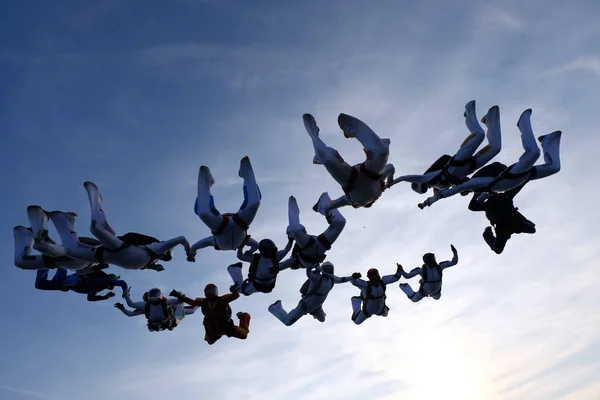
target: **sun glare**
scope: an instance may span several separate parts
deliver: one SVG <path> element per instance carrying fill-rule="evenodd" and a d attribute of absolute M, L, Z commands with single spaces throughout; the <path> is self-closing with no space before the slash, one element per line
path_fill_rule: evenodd
<path fill-rule="evenodd" d="M 416 340 L 411 342 L 411 351 L 416 355 L 410 363 L 410 367 L 403 371 L 404 378 L 407 384 L 407 398 L 418 400 L 429 400 L 433 398 L 444 399 L 477 400 L 494 398 L 489 378 L 487 362 L 479 353 L 482 347 L 480 343 L 470 343 L 458 333 L 452 337 L 444 336 L 441 332 L 432 331 L 422 335 Z"/>

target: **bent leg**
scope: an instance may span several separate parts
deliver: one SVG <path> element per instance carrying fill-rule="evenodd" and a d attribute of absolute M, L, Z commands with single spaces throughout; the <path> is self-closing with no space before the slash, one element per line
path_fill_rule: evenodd
<path fill-rule="evenodd" d="M 545 163 L 534 167 L 536 171 L 535 175 L 531 180 L 541 179 L 559 172 L 561 167 L 560 160 L 560 147 L 561 131 L 556 131 L 550 134 L 542 136 L 538 139 L 541 143 Z"/>
<path fill-rule="evenodd" d="M 365 165 L 366 169 L 376 174 L 382 173 L 388 162 L 390 141 L 389 139 L 382 139 L 365 123 L 359 119 L 349 115 L 342 113 L 338 115 L 338 124 L 344 133 L 345 137 L 355 137 L 363 146 L 366 157 Z"/>
<path fill-rule="evenodd" d="M 326 316 L 326 314 L 321 306 L 310 314 L 320 322 L 325 322 Z"/>
<path fill-rule="evenodd" d="M 465 105 L 465 113 L 464 111 L 465 122 L 470 132 L 470 134 L 463 142 L 458 150 L 454 155 L 454 159 L 458 161 L 462 161 L 467 159 L 472 156 L 483 141 L 485 137 L 485 132 L 478 122 L 476 114 L 475 101 L 473 100 Z"/>
<path fill-rule="evenodd" d="M 233 283 L 232 287 L 235 287 L 237 291 L 241 291 L 242 286 L 243 282 L 242 267 L 242 263 L 240 262 L 241 263 L 237 263 L 227 266 L 227 270 L 232 279 Z"/>
<path fill-rule="evenodd" d="M 302 304 L 302 300 L 298 303 L 297 307 L 290 312 L 289 313 L 285 311 L 280 300 L 278 300 L 272 304 L 268 307 L 268 311 L 284 324 L 284 325 L 289 326 L 293 325 L 296 321 L 306 314 L 303 310 Z"/>
<path fill-rule="evenodd" d="M 358 325 L 362 324 L 365 320 L 369 318 L 362 310 L 362 300 L 359 296 L 355 296 L 351 298 L 351 302 L 353 311 L 351 318 L 353 322 L 357 325 Z"/>
<path fill-rule="evenodd" d="M 346 219 L 342 215 L 338 209 L 334 209 L 329 212 L 329 214 L 326 218 L 329 225 L 327 229 L 322 234 L 326 237 L 330 244 L 333 244 L 338 238 L 342 232 L 346 224 Z"/>
<path fill-rule="evenodd" d="M 533 133 L 530 120 L 532 111 L 529 109 L 523 112 L 519 119 L 517 125 L 521 133 L 521 139 L 523 147 L 525 151 L 520 157 L 518 162 L 514 164 L 510 173 L 517 174 L 525 172 L 532 168 L 540 155 L 540 151 L 537 145 L 536 139 Z"/>
<path fill-rule="evenodd" d="M 329 173 L 342 187 L 347 185 L 349 181 L 352 167 L 344 161 L 338 151 L 326 145 L 318 135 L 319 129 L 313 116 L 309 114 L 304 114 L 303 117 L 304 124 L 307 131 L 312 140 L 315 153 L 313 161 L 314 164 L 323 164 Z"/>
<path fill-rule="evenodd" d="M 23 226 L 16 226 L 13 228 L 14 244 L 14 265 L 19 268 L 29 270 L 43 270 L 48 268 L 41 255 L 33 255 L 31 254 L 34 242 L 34 237 L 31 230 Z"/>
<path fill-rule="evenodd" d="M 67 271 L 59 267 L 52 280 L 48 280 L 48 275 L 49 269 L 38 270 L 36 275 L 35 288 L 39 290 L 64 290 L 65 288 L 63 282 L 65 279 Z"/>
<path fill-rule="evenodd" d="M 400 289 L 404 292 L 411 301 L 416 303 L 416 302 L 420 301 L 423 297 L 421 293 L 419 292 L 414 292 L 410 285 L 406 283 L 403 283 L 399 285 Z"/>
<path fill-rule="evenodd" d="M 55 211 L 48 214 L 58 233 L 65 251 L 69 257 L 92 262 L 96 262 L 95 253 L 96 247 L 83 244 L 78 240 L 78 236 L 75 227 L 75 222 L 78 214 Z"/>
<path fill-rule="evenodd" d="M 94 234 L 94 226 L 101 226 L 97 229 L 107 232 L 113 236 L 116 236 L 116 233 L 112 227 L 108 223 L 103 209 L 102 208 L 102 198 L 97 187 L 93 182 L 88 181 L 84 182 L 84 187 L 87 193 L 91 211 L 91 230 Z M 107 235 L 104 232 L 103 235 Z"/>
<path fill-rule="evenodd" d="M 55 245 L 55 242 L 49 238 L 49 231 L 47 225 L 48 217 L 41 207 L 35 205 L 31 205 L 27 207 L 27 213 L 28 217 L 35 241 L 41 241 L 45 240 Z"/>
<path fill-rule="evenodd" d="M 488 145 L 487 145 L 474 155 L 475 159 L 475 170 L 479 169 L 493 159 L 501 150 L 502 143 L 501 140 L 501 128 L 500 124 L 499 107 L 494 105 L 487 113 L 483 120 L 487 128 L 487 133 Z"/>
<path fill-rule="evenodd" d="M 243 185 L 244 201 L 238 212 L 238 216 L 248 225 L 252 223 L 256 215 L 260 205 L 261 199 L 261 193 L 256 181 L 255 175 L 252 166 L 248 157 L 244 157 L 240 163 L 239 175 L 244 181 Z"/>
<path fill-rule="evenodd" d="M 123 243 L 115 234 L 114 230 L 108 223 L 106 219 L 105 214 L 101 206 L 101 197 L 95 184 L 89 181 L 84 183 L 84 186 L 88 194 L 88 197 L 91 209 L 91 224 L 90 231 L 108 250 L 115 250 L 121 247 Z"/>
<path fill-rule="evenodd" d="M 233 337 L 244 340 L 246 339 L 249 333 L 249 326 L 251 317 L 248 313 L 242 312 L 238 312 L 237 315 L 240 321 L 239 326 L 235 326 L 232 336 Z"/>
<path fill-rule="evenodd" d="M 222 216 L 219 214 L 215 214 L 214 199 L 211 194 L 210 189 L 215 182 L 209 168 L 205 166 L 201 166 L 199 170 L 197 185 L 196 213 L 208 228 L 212 231 L 216 231 L 222 223 Z"/>

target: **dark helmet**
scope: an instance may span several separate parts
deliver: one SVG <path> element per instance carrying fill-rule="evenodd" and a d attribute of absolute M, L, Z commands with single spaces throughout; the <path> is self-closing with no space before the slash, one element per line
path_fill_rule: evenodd
<path fill-rule="evenodd" d="M 218 289 L 216 285 L 212 284 L 207 284 L 204 290 L 204 291 L 206 298 L 213 298 L 218 297 Z"/>
<path fill-rule="evenodd" d="M 155 302 L 161 299 L 162 297 L 162 291 L 158 288 L 153 288 L 148 291 L 147 296 L 148 302 Z"/>
<path fill-rule="evenodd" d="M 275 256 L 278 250 L 277 246 L 275 244 L 272 240 L 268 239 L 264 239 L 259 242 L 259 246 L 258 248 L 261 255 L 265 257 L 271 257 Z"/>
<path fill-rule="evenodd" d="M 372 268 L 367 271 L 367 277 L 371 280 L 380 278 L 379 272 L 376 268 Z"/>
<path fill-rule="evenodd" d="M 433 253 L 427 253 L 423 255 L 423 262 L 428 266 L 437 264 L 435 256 Z"/>
<path fill-rule="evenodd" d="M 427 186 L 419 183 L 413 182 L 411 185 L 412 190 L 416 192 L 416 193 L 423 194 L 427 192 L 428 188 Z"/>
<path fill-rule="evenodd" d="M 328 262 L 324 262 L 321 266 L 322 271 L 325 273 L 329 274 L 333 274 L 334 272 L 334 265 L 330 262 L 326 261 Z"/>

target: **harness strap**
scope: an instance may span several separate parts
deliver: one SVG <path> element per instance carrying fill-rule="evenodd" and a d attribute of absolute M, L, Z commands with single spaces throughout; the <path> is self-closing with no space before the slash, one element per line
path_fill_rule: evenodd
<path fill-rule="evenodd" d="M 347 195 L 353 189 L 359 174 L 358 170 L 354 167 L 353 168 L 352 166 L 349 180 L 346 186 L 342 187 L 342 189 L 345 193 Z"/>
<path fill-rule="evenodd" d="M 374 180 L 380 180 L 383 176 L 383 174 L 377 174 L 370 171 L 365 167 L 365 162 L 361 163 L 359 168 L 360 172 L 368 178 Z"/>
<path fill-rule="evenodd" d="M 231 216 L 232 220 L 245 230 L 247 230 L 249 229 L 249 225 L 240 217 L 239 217 L 238 213 L 236 213 Z"/>
<path fill-rule="evenodd" d="M 227 227 L 229 222 L 229 218 L 231 214 L 223 214 L 222 217 L 222 221 L 218 228 L 214 231 L 210 232 L 215 236 L 221 234 L 226 228 Z"/>

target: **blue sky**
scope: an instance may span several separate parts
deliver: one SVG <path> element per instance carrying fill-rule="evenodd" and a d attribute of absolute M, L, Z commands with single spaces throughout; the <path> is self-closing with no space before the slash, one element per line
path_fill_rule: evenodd
<path fill-rule="evenodd" d="M 369 5 L 358 1 L 300 2 L 201 0 L 143 1 L 4 1 L 0 15 L 0 181 L 3 187 L 0 242 L 5 266 L 0 287 L 6 309 L 1 318 L 0 399 L 126 399 L 163 397 L 233 399 L 430 399 L 597 399 L 600 395 L 600 325 L 598 283 L 597 183 L 599 137 L 595 120 L 600 93 L 599 2 L 489 1 L 380 1 Z M 35 273 L 14 268 L 12 226 L 27 224 L 26 208 L 29 204 L 78 213 L 77 231 L 88 235 L 90 213 L 83 182 L 90 179 L 100 187 L 108 220 L 119 233 L 137 231 L 164 239 L 184 235 L 193 243 L 210 232 L 193 213 L 198 166 L 208 164 L 217 182 L 213 190 L 219 210 L 235 212 L 243 200 L 238 160 L 250 156 L 264 199 L 250 233 L 286 244 L 287 196 L 296 195 L 301 209 L 301 219 L 309 231 L 318 235 L 327 224 L 310 209 L 323 190 L 335 198 L 342 192 L 321 166 L 312 165 L 312 147 L 300 119 L 305 111 L 315 115 L 324 140 L 354 164 L 364 156 L 357 141 L 344 139 L 335 119 L 341 111 L 362 119 L 383 137 L 392 139 L 390 160 L 399 174 L 423 172 L 441 153 L 453 153 L 467 135 L 462 116 L 465 103 L 475 98 L 480 118 L 494 104 L 500 105 L 503 148 L 496 160 L 512 164 L 522 152 L 516 122 L 523 109 L 533 108 L 532 124 L 536 135 L 562 130 L 561 173 L 529 184 L 516 199 L 516 206 L 537 225 L 537 234 L 513 236 L 502 255 L 493 254 L 481 239 L 486 217 L 468 211 L 463 196 L 446 199 L 421 212 L 415 205 L 424 199 L 399 183 L 370 209 L 342 209 L 349 223 L 329 254 L 339 276 L 376 267 L 384 274 L 394 272 L 397 261 L 409 268 L 419 266 L 422 253 L 435 252 L 441 260 L 450 258 L 450 242 L 459 249 L 460 263 L 445 273 L 443 299 L 412 304 L 394 284 L 388 291 L 389 317 L 372 318 L 359 327 L 351 323 L 350 297 L 359 292 L 349 284 L 336 286 L 324 306 L 328 320 L 322 325 L 309 316 L 286 328 L 266 310 L 278 298 L 288 310 L 297 304 L 303 271 L 283 272 L 273 293 L 240 298 L 232 307 L 252 314 L 249 340 L 224 339 L 210 347 L 203 340 L 202 315 L 190 315 L 174 332 L 148 333 L 142 318 L 128 318 L 112 307 L 114 301 L 88 303 L 83 295 L 35 291 Z M 190 265 L 180 247 L 164 272 L 112 270 L 128 281 L 135 301 L 150 287 L 175 288 L 197 297 L 211 281 L 225 292 L 231 283 L 225 267 L 236 260 L 233 253 L 204 249 Z"/>

